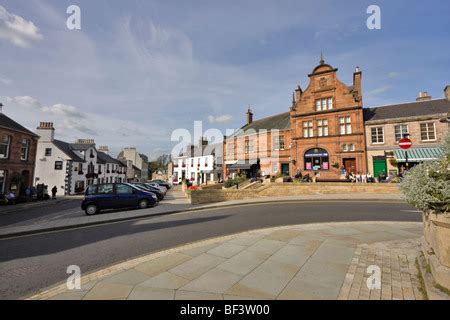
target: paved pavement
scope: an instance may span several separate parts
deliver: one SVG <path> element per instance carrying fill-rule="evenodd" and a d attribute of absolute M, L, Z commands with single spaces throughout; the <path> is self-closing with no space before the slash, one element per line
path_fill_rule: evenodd
<path fill-rule="evenodd" d="M 165 199 L 157 207 L 141 210 L 109 211 L 93 216 L 86 216 L 80 207 L 80 200 L 70 200 L 70 202 L 64 202 L 58 206 L 50 205 L 50 208 L 40 207 L 29 212 L 11 213 L 7 215 L 0 215 L 0 238 L 39 233 L 58 230 L 62 230 L 84 226 L 101 224 L 160 215 L 177 213 L 189 210 L 199 210 L 248 204 L 297 201 L 325 201 L 342 200 L 353 201 L 356 199 L 360 200 L 381 201 L 402 201 L 401 195 L 395 194 L 381 194 L 377 195 L 369 194 L 322 194 L 280 197 L 272 197 L 241 200 L 226 201 L 217 203 L 202 205 L 191 205 L 179 188 L 176 188 L 169 191 Z M 57 211 L 57 207 L 61 208 Z"/>
<path fill-rule="evenodd" d="M 419 240 L 422 234 L 422 224 L 413 222 L 351 222 L 347 223 L 329 223 L 300 225 L 256 230 L 194 243 L 134 259 L 87 275 L 82 275 L 81 290 L 68 290 L 65 283 L 35 295 L 30 299 L 69 299 L 73 300 L 120 299 L 136 300 L 159 299 L 165 300 L 178 299 L 211 300 L 234 299 L 321 299 L 362 300 L 399 299 L 422 300 L 414 261 L 419 252 Z M 381 272 L 380 287 L 369 289 L 366 282 L 372 274 L 368 272 L 368 266 L 378 266 Z"/>
<path fill-rule="evenodd" d="M 84 275 L 118 263 L 185 244 L 257 229 L 312 223 L 362 221 L 400 221 L 421 222 L 421 214 L 406 204 L 397 202 L 367 201 L 356 202 L 342 201 L 306 201 L 294 202 L 262 203 L 185 212 L 170 215 L 154 216 L 125 221 L 59 231 L 9 238 L 0 240 L 0 299 L 17 299 L 29 295 L 67 279 L 67 266 L 78 264 Z"/>

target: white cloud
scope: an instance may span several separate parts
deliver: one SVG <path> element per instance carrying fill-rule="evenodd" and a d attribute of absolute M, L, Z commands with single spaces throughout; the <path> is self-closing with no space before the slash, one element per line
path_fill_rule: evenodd
<path fill-rule="evenodd" d="M 43 107 L 42 111 L 48 113 L 65 117 L 85 118 L 86 116 L 85 114 L 73 106 L 62 104 L 55 104 L 55 105 L 47 107 Z"/>
<path fill-rule="evenodd" d="M 14 107 L 31 108 L 35 108 L 39 109 L 43 107 L 42 106 L 38 100 L 32 97 L 28 96 L 18 96 L 14 97 L 6 97 L 6 102 Z"/>
<path fill-rule="evenodd" d="M 33 22 L 26 20 L 20 16 L 13 14 L 9 13 L 4 7 L 0 5 L 0 37 L 9 41 L 15 45 L 19 47 L 26 48 L 30 46 L 32 41 L 37 41 L 43 39 L 43 37 L 40 33 L 38 29 Z"/>
<path fill-rule="evenodd" d="M 211 116 L 208 116 L 208 119 L 210 123 L 226 123 L 231 121 L 233 117 L 231 115 L 227 115 L 213 116 L 209 115 Z"/>

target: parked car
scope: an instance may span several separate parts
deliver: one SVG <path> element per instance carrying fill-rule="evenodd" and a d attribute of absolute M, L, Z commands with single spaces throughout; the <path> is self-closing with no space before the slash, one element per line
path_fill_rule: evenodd
<path fill-rule="evenodd" d="M 151 192 L 156 194 L 158 202 L 164 199 L 164 193 L 158 188 L 152 186 L 146 183 L 133 183 L 133 186 L 135 186 L 145 191 Z"/>
<path fill-rule="evenodd" d="M 156 183 L 147 183 L 145 184 L 158 188 L 156 189 L 160 189 L 165 195 L 168 189 L 165 187 Z"/>
<path fill-rule="evenodd" d="M 169 190 L 171 187 L 169 183 L 163 180 L 157 179 L 155 180 L 151 180 L 150 183 L 157 183 L 158 185 L 163 186 L 167 188 Z"/>
<path fill-rule="evenodd" d="M 110 209 L 129 208 L 137 208 L 144 209 L 150 206 L 155 206 L 157 203 L 157 196 L 153 193 L 140 189 L 128 183 L 112 183 L 108 184 L 97 184 L 88 186 L 85 191 L 85 196 L 82 201 L 81 206 L 82 210 L 84 210 L 87 215 L 93 215 L 98 213 L 102 210 Z"/>

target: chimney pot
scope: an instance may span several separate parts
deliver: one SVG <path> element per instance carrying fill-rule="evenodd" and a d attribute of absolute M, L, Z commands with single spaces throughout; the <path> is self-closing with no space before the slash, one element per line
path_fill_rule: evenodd
<path fill-rule="evenodd" d="M 428 101 L 432 99 L 432 97 L 428 95 L 428 92 L 426 91 L 420 91 L 419 95 L 420 96 L 416 98 L 416 101 L 420 102 L 423 101 Z"/>

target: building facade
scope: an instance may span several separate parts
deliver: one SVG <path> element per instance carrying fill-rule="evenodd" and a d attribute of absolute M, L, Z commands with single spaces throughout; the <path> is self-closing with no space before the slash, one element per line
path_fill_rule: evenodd
<path fill-rule="evenodd" d="M 33 179 L 36 156 L 36 152 L 38 136 L 4 114 L 0 111 L 0 194 L 11 191 L 17 195 L 24 195 L 27 188 L 33 186 Z"/>
<path fill-rule="evenodd" d="M 105 182 L 120 182 L 125 180 L 126 174 L 125 166 L 121 164 L 116 160 L 111 158 L 106 154 L 97 151 L 94 140 L 90 139 L 80 139 L 74 143 L 69 143 L 55 139 L 55 130 L 52 122 L 41 122 L 37 130 L 39 137 L 37 148 L 35 176 L 34 183 L 47 185 L 50 189 L 56 186 L 59 194 L 70 195 L 79 194 L 83 193 L 88 185 Z"/>
<path fill-rule="evenodd" d="M 449 131 L 450 103 L 450 87 L 445 87 L 445 98 L 433 100 L 426 92 L 421 92 L 415 102 L 364 109 L 368 165 L 369 172 L 377 178 L 383 171 L 386 175 L 398 175 L 408 168 L 423 161 L 437 159 L 442 153 L 440 147 Z M 406 153 L 398 146 L 399 140 L 406 137 L 412 141 L 413 145 Z"/>
<path fill-rule="evenodd" d="M 132 174 L 131 171 L 135 170 L 135 177 L 139 170 L 139 175 L 138 180 L 141 182 L 146 182 L 149 177 L 149 172 L 148 157 L 143 154 L 138 152 L 136 148 L 124 148 L 118 155 L 117 159 L 121 161 L 125 161 L 129 160 L 138 170 L 130 169 L 130 175 Z"/>
<path fill-rule="evenodd" d="M 290 114 L 287 112 L 253 121 L 253 112 L 249 109 L 247 112 L 247 123 L 231 136 L 224 138 L 224 178 L 234 177 L 237 174 L 243 174 L 250 178 L 258 175 L 267 176 L 274 176 L 284 174 L 289 175 L 290 169 L 290 155 L 291 129 Z"/>
<path fill-rule="evenodd" d="M 353 76 L 353 86 L 347 86 L 337 78 L 337 69 L 328 64 L 321 58 L 320 64 L 309 75 L 309 83 L 304 92 L 299 86 L 295 91 L 290 114 L 292 143 L 290 151 L 292 162 L 290 173 L 294 176 L 298 170 L 312 175 L 317 172 L 322 180 L 332 180 L 342 178 L 342 169 L 349 173 L 362 173 L 367 171 L 365 145 L 365 138 L 363 112 L 363 104 L 361 82 L 362 73 L 357 66 Z"/>
<path fill-rule="evenodd" d="M 195 185 L 208 184 L 216 183 L 223 178 L 223 171 L 222 167 L 223 159 L 223 147 L 222 143 L 212 144 L 208 144 L 208 141 L 202 138 L 197 146 L 190 145 L 182 155 L 173 159 L 173 167 L 172 182 L 176 184 L 180 183 L 184 180 L 188 180 Z"/>

